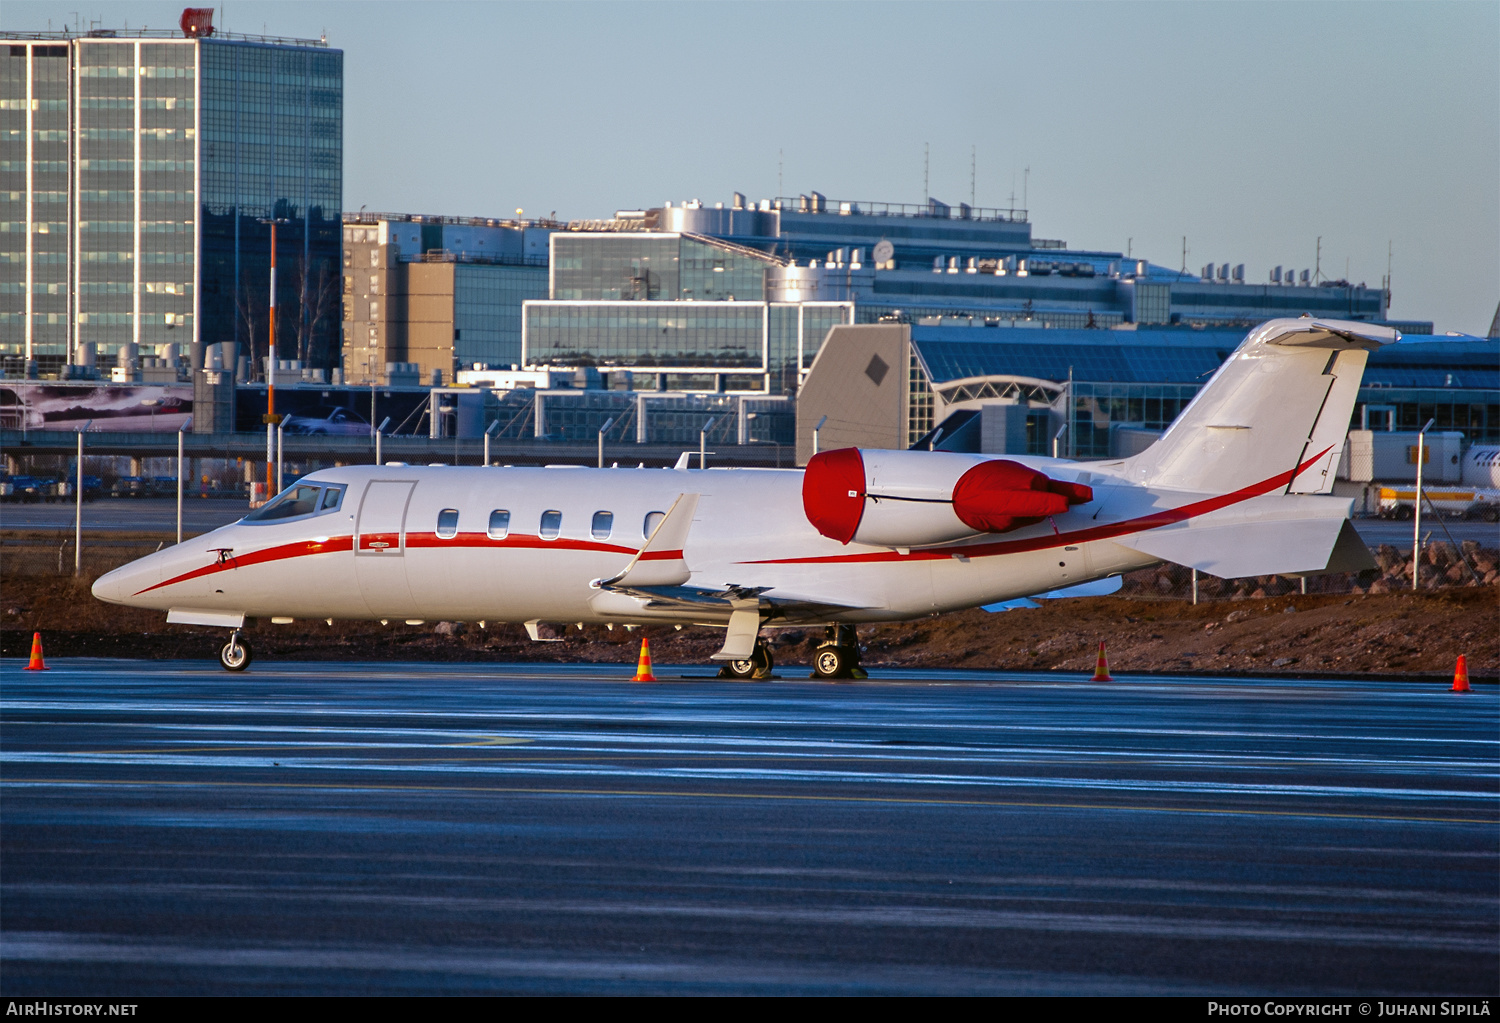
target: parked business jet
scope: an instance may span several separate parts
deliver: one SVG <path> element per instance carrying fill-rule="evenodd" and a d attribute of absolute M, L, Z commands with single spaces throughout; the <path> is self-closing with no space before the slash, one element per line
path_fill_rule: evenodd
<path fill-rule="evenodd" d="M 1274 320 L 1254 329 L 1159 440 L 1136 457 L 1102 462 L 941 452 L 843 449 L 816 454 L 804 470 L 424 467 L 396 463 L 315 471 L 241 520 L 113 571 L 97 580 L 92 592 L 103 601 L 167 611 L 169 622 L 231 628 L 219 657 L 225 669 L 242 670 L 252 658 L 240 629 L 254 617 L 525 623 L 534 640 L 542 623 L 674 624 L 723 628 L 726 639 L 715 657 L 732 677 L 765 677 L 773 667 L 763 628 L 822 626 L 828 631 L 813 665 L 819 677 L 859 674 L 854 624 L 903 620 L 1058 590 L 1166 561 L 1222 577 L 1349 571 L 1372 567 L 1368 552 L 1347 521 L 1352 502 L 1329 495 L 1368 352 L 1400 337 L 1388 327 L 1305 318 Z"/>

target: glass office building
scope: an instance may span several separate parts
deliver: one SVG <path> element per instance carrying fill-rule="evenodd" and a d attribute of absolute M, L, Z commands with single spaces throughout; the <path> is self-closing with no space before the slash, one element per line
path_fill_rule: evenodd
<path fill-rule="evenodd" d="M 712 239 L 676 233 L 642 232 L 558 232 L 551 239 L 550 299 L 525 303 L 523 361 L 528 365 L 585 366 L 630 373 L 635 389 L 793 393 L 831 325 L 853 322 L 854 305 L 846 301 L 777 301 L 772 284 L 787 261 L 762 252 Z"/>
<path fill-rule="evenodd" d="M 240 342 L 240 353 L 266 352 L 271 218 L 278 224 L 277 346 L 281 357 L 327 366 L 337 354 L 342 153 L 342 53 L 319 41 L 104 30 L 78 36 L 67 33 L 5 33 L 0 45 L 0 353 L 6 373 L 58 374 L 68 362 L 113 362 L 121 348 L 177 358 L 195 343 Z"/>

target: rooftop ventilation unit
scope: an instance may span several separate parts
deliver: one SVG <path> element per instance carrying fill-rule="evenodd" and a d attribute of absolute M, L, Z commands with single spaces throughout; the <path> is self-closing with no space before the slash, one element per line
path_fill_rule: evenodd
<path fill-rule="evenodd" d="M 1308 269 L 1303 269 L 1300 273 L 1300 283 L 1305 286 L 1310 285 L 1311 275 L 1311 271 Z"/>
<path fill-rule="evenodd" d="M 1238 283 L 1244 284 L 1245 278 L 1245 264 L 1236 264 L 1232 272 L 1232 279 Z"/>
<path fill-rule="evenodd" d="M 1270 272 L 1270 279 L 1271 283 L 1280 283 L 1282 279 L 1282 265 L 1276 265 Z"/>
<path fill-rule="evenodd" d="M 1202 268 L 1200 276 L 1205 280 L 1212 280 L 1214 275 L 1215 264 L 1209 263 Z"/>
<path fill-rule="evenodd" d="M 1217 279 L 1220 281 L 1228 281 L 1230 269 L 1229 264 L 1225 263 L 1219 265 L 1217 271 Z"/>
<path fill-rule="evenodd" d="M 746 198 L 744 194 L 736 191 L 732 195 L 732 208 L 736 210 L 746 209 Z"/>

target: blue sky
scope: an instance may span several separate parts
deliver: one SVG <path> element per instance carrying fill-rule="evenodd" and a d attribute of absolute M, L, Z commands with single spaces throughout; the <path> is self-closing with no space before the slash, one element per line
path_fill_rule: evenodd
<path fill-rule="evenodd" d="M 216 13 L 230 31 L 318 37 L 346 52 L 345 207 L 400 212 L 591 217 L 672 200 L 727 201 L 735 189 L 757 198 L 785 194 L 818 190 L 833 198 L 920 203 L 929 146 L 931 195 L 955 203 L 974 195 L 981 206 L 1020 204 L 1024 188 L 1036 235 L 1094 249 L 1120 249 L 1175 267 L 1186 235 L 1190 270 L 1209 262 L 1244 262 L 1256 282 L 1275 264 L 1312 268 L 1320 235 L 1324 274 L 1378 286 L 1392 251 L 1393 317 L 1435 320 L 1438 329 L 1484 333 L 1500 299 L 1500 5 L 1493 3 L 472 3 L 232 2 Z M 181 3 L 41 3 L 5 0 L 0 25 L 14 31 L 98 20 L 105 27 L 175 27 Z"/>

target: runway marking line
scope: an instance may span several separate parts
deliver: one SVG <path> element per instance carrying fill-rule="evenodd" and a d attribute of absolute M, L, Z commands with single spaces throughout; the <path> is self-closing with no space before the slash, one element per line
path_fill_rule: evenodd
<path fill-rule="evenodd" d="M 331 783 L 192 781 L 109 779 L 84 780 L 80 779 L 37 778 L 0 780 L 0 788 L 43 786 L 85 786 L 280 789 L 371 792 L 436 792 L 456 794 L 501 794 L 689 798 L 900 805 L 1090 810 L 1117 812 L 1144 812 L 1305 819 L 1336 819 L 1411 823 L 1496 824 L 1497 820 L 1483 819 L 1215 808 L 980 800 L 924 799 L 913 798 L 651 790 L 580 789 L 471 786 L 337 784 Z"/>

